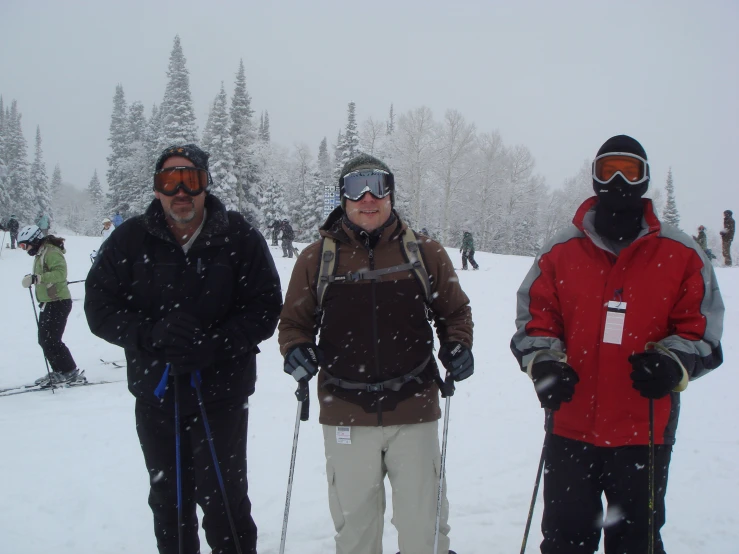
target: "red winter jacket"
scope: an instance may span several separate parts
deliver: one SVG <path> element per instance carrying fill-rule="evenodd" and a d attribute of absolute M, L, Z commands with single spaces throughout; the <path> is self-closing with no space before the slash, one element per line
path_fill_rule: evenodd
<path fill-rule="evenodd" d="M 648 443 L 648 401 L 632 388 L 630 354 L 645 351 L 647 343 L 656 342 L 665 347 L 681 362 L 689 379 L 697 378 L 722 364 L 721 339 L 724 307 L 712 267 L 702 251 L 689 236 L 668 225 L 661 225 L 654 213 L 650 199 L 643 199 L 644 214 L 641 234 L 628 246 L 615 255 L 595 230 L 593 222 L 597 197 L 591 197 L 580 206 L 570 228 L 563 230 L 543 248 L 518 291 L 517 331 L 510 346 L 525 372 L 535 354 L 537 360 L 558 359 L 557 354 L 566 353 L 568 362 L 580 377 L 572 400 L 553 413 L 553 434 L 602 446 L 644 445 Z M 674 444 L 679 410 L 679 392 L 674 392 L 655 402 L 655 443 Z M 621 345 L 602 342 L 608 303 L 611 299 L 627 303 Z"/>

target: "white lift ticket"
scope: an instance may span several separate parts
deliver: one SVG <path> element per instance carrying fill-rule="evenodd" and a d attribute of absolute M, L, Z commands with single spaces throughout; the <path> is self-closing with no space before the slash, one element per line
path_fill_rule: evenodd
<path fill-rule="evenodd" d="M 620 345 L 622 342 L 627 302 L 609 301 L 607 308 L 606 320 L 604 330 L 603 342 L 607 343 Z"/>

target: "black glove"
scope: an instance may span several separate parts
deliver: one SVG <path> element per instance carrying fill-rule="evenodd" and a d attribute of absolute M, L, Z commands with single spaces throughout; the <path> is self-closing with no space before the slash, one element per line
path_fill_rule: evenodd
<path fill-rule="evenodd" d="M 571 402 L 574 392 L 575 386 L 579 381 L 579 377 L 573 368 L 564 362 L 548 360 L 534 363 L 531 372 L 536 392 L 542 407 L 555 411 L 559 409 L 562 402 Z"/>
<path fill-rule="evenodd" d="M 206 369 L 214 364 L 216 350 L 214 345 L 214 341 L 206 339 L 203 336 L 201 340 L 196 340 L 196 344 L 185 349 L 172 347 L 164 347 L 165 360 L 170 364 L 170 374 L 175 375 L 180 375 Z"/>
<path fill-rule="evenodd" d="M 286 353 L 284 364 L 284 372 L 292 376 L 297 382 L 303 381 L 307 382 L 318 373 L 320 364 L 322 363 L 322 353 L 315 344 L 309 343 L 305 343 L 293 347 Z"/>
<path fill-rule="evenodd" d="M 683 371 L 680 365 L 671 357 L 654 350 L 631 355 L 628 359 L 633 369 L 631 376 L 633 388 L 640 392 L 641 396 L 652 399 L 659 399 L 670 393 L 680 382 L 683 376 Z"/>
<path fill-rule="evenodd" d="M 172 347 L 181 349 L 185 349 L 192 345 L 198 338 L 201 328 L 201 324 L 198 318 L 182 312 L 171 312 L 153 325 L 150 338 L 153 348 L 158 349 L 166 347 Z"/>
<path fill-rule="evenodd" d="M 474 359 L 471 350 L 463 344 L 458 342 L 447 342 L 441 345 L 438 356 L 440 360 L 448 372 L 455 381 L 461 381 L 471 376 L 474 371 Z"/>

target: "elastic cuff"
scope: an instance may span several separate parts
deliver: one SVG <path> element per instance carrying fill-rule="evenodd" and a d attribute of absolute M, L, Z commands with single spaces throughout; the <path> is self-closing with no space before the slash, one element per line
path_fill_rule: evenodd
<path fill-rule="evenodd" d="M 532 354 L 526 366 L 526 371 L 529 377 L 533 380 L 532 371 L 533 364 L 538 361 L 556 361 L 566 363 L 567 361 L 567 355 L 563 352 L 549 349 L 537 350 Z"/>
<path fill-rule="evenodd" d="M 669 349 L 660 343 L 656 342 L 650 342 L 645 345 L 645 350 L 654 349 L 674 360 L 679 365 L 682 376 L 678 384 L 673 390 L 673 392 L 681 392 L 687 389 L 689 381 L 689 375 L 686 369 L 677 355 Z"/>

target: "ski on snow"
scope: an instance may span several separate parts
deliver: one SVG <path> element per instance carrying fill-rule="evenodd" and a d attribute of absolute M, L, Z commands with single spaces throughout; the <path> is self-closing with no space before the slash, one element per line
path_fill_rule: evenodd
<path fill-rule="evenodd" d="M 35 384 L 3 389 L 0 389 L 0 397 L 16 395 L 25 393 L 56 390 L 68 388 L 73 388 L 122 382 L 126 380 L 118 380 L 114 381 L 88 381 L 81 383 L 64 384 L 52 386 L 43 386 Z"/>

